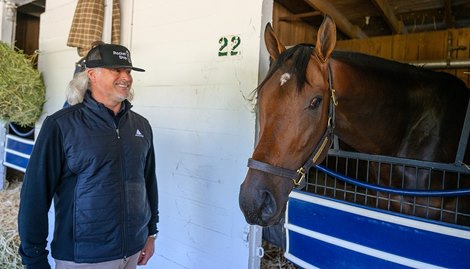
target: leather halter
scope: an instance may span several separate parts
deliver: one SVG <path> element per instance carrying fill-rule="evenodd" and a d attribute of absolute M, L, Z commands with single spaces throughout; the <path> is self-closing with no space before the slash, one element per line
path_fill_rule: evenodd
<path fill-rule="evenodd" d="M 330 65 L 328 65 L 328 89 L 330 94 L 329 111 L 329 115 L 326 129 L 320 141 L 303 165 L 296 170 L 293 170 L 276 166 L 250 158 L 247 165 L 249 168 L 257 170 L 292 180 L 294 184 L 295 188 L 302 189 L 306 185 L 305 179 L 306 175 L 311 167 L 314 166 L 323 152 L 331 147 L 333 139 L 335 124 L 335 109 L 337 102 L 335 91 L 333 85 L 331 69 Z"/>

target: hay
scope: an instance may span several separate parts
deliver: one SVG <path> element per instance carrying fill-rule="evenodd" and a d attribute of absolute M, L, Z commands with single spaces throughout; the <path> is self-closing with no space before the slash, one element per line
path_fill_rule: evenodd
<path fill-rule="evenodd" d="M 17 216 L 19 207 L 20 185 L 18 185 L 11 189 L 0 190 L 0 215 L 2 216 L 0 222 L 0 268 L 5 269 L 20 269 L 24 268 L 21 263 L 21 258 L 18 253 L 18 248 L 20 243 L 17 226 Z"/>
<path fill-rule="evenodd" d="M 266 241 L 263 241 L 264 256 L 261 260 L 261 269 L 297 269 L 297 268 L 294 264 L 287 260 L 284 256 L 284 251 L 280 248 Z"/>
<path fill-rule="evenodd" d="M 26 55 L 21 51 L 12 49 L 7 43 L 0 42 L 0 119 L 7 122 L 13 122 L 21 126 L 33 126 L 36 121 L 41 115 L 43 106 L 45 102 L 45 87 L 41 75 L 34 67 L 34 62 L 38 54 L 31 56 Z"/>

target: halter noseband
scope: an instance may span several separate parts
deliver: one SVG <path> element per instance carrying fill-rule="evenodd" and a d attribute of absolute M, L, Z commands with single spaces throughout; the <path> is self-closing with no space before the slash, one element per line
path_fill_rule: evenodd
<path fill-rule="evenodd" d="M 337 104 L 336 94 L 333 85 L 331 69 L 330 65 L 328 65 L 328 89 L 330 94 L 329 111 L 329 115 L 326 129 L 319 143 L 302 166 L 296 170 L 288 169 L 276 166 L 250 158 L 247 165 L 249 168 L 272 174 L 278 176 L 290 179 L 293 181 L 295 188 L 302 189 L 306 184 L 305 180 L 306 174 L 309 170 L 316 162 L 324 150 L 328 150 L 331 146 L 335 127 L 335 108 Z"/>

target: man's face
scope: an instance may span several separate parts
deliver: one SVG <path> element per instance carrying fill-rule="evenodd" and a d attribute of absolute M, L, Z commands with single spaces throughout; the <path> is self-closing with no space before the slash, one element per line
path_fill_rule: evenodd
<path fill-rule="evenodd" d="M 91 84 L 93 97 L 99 102 L 106 104 L 111 103 L 119 103 L 128 98 L 130 94 L 131 87 L 133 82 L 133 79 L 131 73 L 131 69 L 127 68 L 92 68 L 94 69 L 89 69 L 88 74 Z"/>

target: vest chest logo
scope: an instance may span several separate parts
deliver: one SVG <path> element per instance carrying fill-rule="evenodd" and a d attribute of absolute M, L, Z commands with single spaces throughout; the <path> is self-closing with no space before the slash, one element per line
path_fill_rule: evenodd
<path fill-rule="evenodd" d="M 144 136 L 139 129 L 137 129 L 135 135 L 137 137 L 144 137 Z"/>

